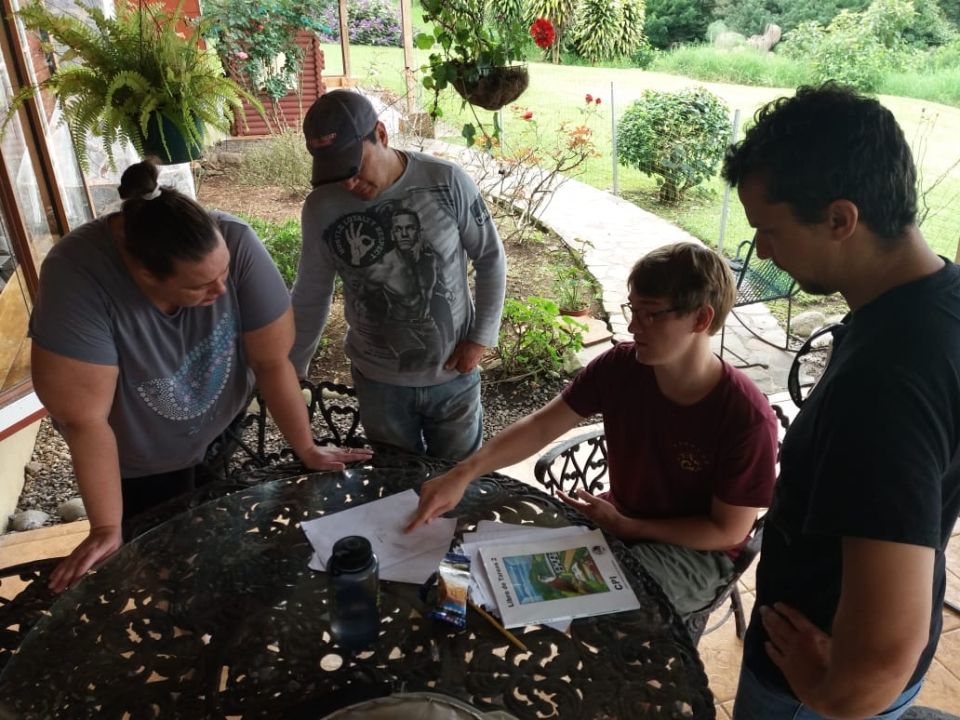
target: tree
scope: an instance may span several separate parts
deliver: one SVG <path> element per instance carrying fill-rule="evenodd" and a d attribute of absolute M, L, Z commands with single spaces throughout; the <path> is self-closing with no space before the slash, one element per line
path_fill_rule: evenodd
<path fill-rule="evenodd" d="M 719 0 L 714 11 L 715 17 L 723 21 L 728 30 L 734 31 L 747 36 L 762 33 L 771 22 L 780 25 L 780 10 L 779 3 L 775 0 Z"/>
<path fill-rule="evenodd" d="M 622 14 L 619 3 L 608 0 L 582 0 L 578 8 L 576 22 L 571 35 L 571 39 L 578 54 L 592 63 L 610 59 L 616 56 L 621 33 Z"/>
<path fill-rule="evenodd" d="M 720 99 L 703 87 L 675 92 L 645 91 L 640 99 L 629 106 L 617 126 L 618 160 L 621 164 L 635 167 L 646 174 L 659 176 L 662 181 L 659 193 L 659 202 L 666 204 L 678 203 L 688 189 L 715 175 L 728 143 L 731 129 L 728 108 Z"/>
<path fill-rule="evenodd" d="M 700 42 L 705 36 L 707 27 L 711 20 L 714 7 L 714 0 L 647 0 L 645 29 L 648 40 L 654 47 L 665 49 L 676 43 L 691 42 Z"/>
<path fill-rule="evenodd" d="M 631 56 L 642 46 L 644 38 L 645 0 L 623 0 L 619 34 L 615 50 L 617 56 Z"/>

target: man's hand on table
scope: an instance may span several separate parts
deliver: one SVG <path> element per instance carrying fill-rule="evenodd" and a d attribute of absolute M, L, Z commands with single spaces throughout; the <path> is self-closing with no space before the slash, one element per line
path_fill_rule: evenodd
<path fill-rule="evenodd" d="M 403 532 L 408 533 L 452 509 L 459 503 L 471 479 L 455 469 L 423 483 L 420 492 L 420 497 L 417 512 L 414 518 Z"/>
<path fill-rule="evenodd" d="M 566 504 L 576 509 L 582 514 L 590 519 L 601 529 L 613 535 L 620 535 L 620 527 L 625 517 L 616 508 L 613 504 L 582 489 L 578 489 L 575 498 L 561 491 L 557 492 L 558 497 Z"/>
<path fill-rule="evenodd" d="M 296 453 L 301 461 L 308 469 L 320 471 L 328 470 L 332 471 L 343 470 L 348 463 L 367 461 L 373 455 L 373 451 L 363 448 L 323 448 L 317 445 L 313 445 L 301 452 Z"/>
<path fill-rule="evenodd" d="M 100 564 L 116 551 L 123 543 L 121 529 L 118 525 L 92 528 L 86 538 L 52 572 L 48 586 L 54 592 L 59 593 L 71 586 L 93 568 Z"/>

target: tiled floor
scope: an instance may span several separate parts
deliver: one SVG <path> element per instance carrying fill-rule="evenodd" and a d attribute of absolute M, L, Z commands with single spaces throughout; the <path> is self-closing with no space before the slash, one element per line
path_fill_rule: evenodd
<path fill-rule="evenodd" d="M 935 659 L 916 704 L 960 715 L 960 615 L 948 609 L 944 609 L 943 631 Z M 742 642 L 736 638 L 734 623 L 732 618 L 716 631 L 703 637 L 698 648 L 704 663 L 717 706 L 717 720 L 726 720 L 732 717 L 732 709 L 740 667 Z M 953 537 L 948 553 L 948 597 L 960 602 L 960 540 L 958 531 Z M 754 602 L 755 565 L 741 578 L 741 595 L 748 618 Z"/>

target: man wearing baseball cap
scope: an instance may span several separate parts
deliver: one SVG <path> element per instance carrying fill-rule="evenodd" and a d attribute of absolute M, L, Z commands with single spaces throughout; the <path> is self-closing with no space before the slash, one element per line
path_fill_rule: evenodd
<path fill-rule="evenodd" d="M 482 442 L 482 418 L 478 364 L 485 348 L 496 345 L 505 289 L 505 258 L 501 240 L 476 185 L 458 165 L 424 154 L 391 148 L 386 127 L 369 101 L 360 93 L 338 89 L 321 96 L 306 113 L 303 126 L 307 146 L 313 157 L 312 190 L 302 211 L 303 248 L 293 296 L 297 335 L 291 358 L 301 376 L 305 376 L 330 310 L 336 275 L 343 280 L 344 311 L 348 326 L 345 341 L 366 435 L 372 441 L 444 458 L 459 459 L 473 452 Z M 468 259 L 475 269 L 474 295 L 467 280 Z"/>

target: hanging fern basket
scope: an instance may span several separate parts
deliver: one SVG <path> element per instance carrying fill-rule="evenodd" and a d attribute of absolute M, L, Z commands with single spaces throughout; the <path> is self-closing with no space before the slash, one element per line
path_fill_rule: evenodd
<path fill-rule="evenodd" d="M 512 66 L 482 67 L 461 66 L 457 77 L 452 83 L 456 91 L 468 102 L 476 106 L 493 111 L 498 110 L 516 100 L 529 86 L 529 73 L 526 65 L 514 65 Z"/>
<path fill-rule="evenodd" d="M 161 164 L 177 164 L 190 162 L 202 158 L 202 147 L 194 142 L 195 138 L 187 138 L 177 126 L 165 116 L 156 112 L 151 118 L 148 124 L 148 132 L 143 141 L 144 154 L 158 159 Z M 198 137 L 203 135 L 203 125 L 199 120 L 196 124 Z"/>

